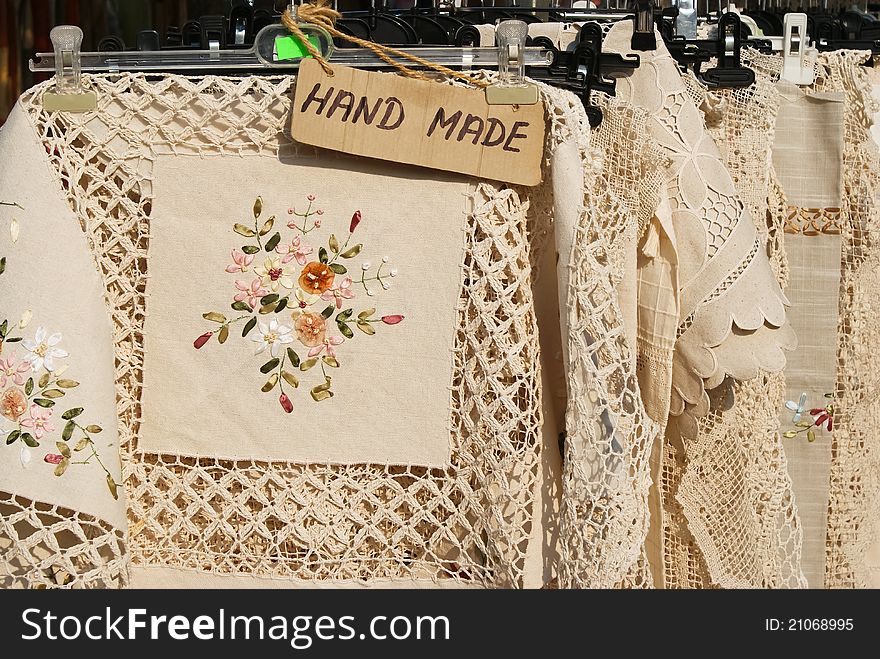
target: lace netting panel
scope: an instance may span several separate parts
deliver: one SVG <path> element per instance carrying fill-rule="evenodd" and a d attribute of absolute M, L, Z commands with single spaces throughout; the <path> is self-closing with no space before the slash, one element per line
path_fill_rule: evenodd
<path fill-rule="evenodd" d="M 39 502 L 2 492 L 0 496 L 0 553 L 3 557 L 0 575 L 0 589 L 19 588 L 118 588 L 128 585 L 128 560 L 124 533 L 94 516 L 70 509 Z"/>
<path fill-rule="evenodd" d="M 525 208 L 515 191 L 481 183 L 472 189 L 458 333 L 454 356 L 452 455 L 447 468 L 374 464 L 341 465 L 229 460 L 146 453 L 138 447 L 143 350 L 144 288 L 148 268 L 152 165 L 157 154 L 240 157 L 273 154 L 293 148 L 286 130 L 292 78 L 188 78 L 172 75 L 147 75 L 83 76 L 99 95 L 99 110 L 87 114 L 43 113 L 40 98 L 46 86 L 35 88 L 22 99 L 77 212 L 102 273 L 115 329 L 118 409 L 128 507 L 130 560 L 134 566 L 155 565 L 284 578 L 353 580 L 407 578 L 500 586 L 520 586 L 532 522 L 533 489 L 537 471 L 541 419 L 539 360 L 531 292 Z"/>

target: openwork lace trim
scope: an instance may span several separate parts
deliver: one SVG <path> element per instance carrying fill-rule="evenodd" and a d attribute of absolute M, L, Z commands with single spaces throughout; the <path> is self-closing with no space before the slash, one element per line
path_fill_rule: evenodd
<path fill-rule="evenodd" d="M 4 557 L 0 564 L 0 589 L 17 588 L 119 588 L 128 585 L 127 559 L 124 533 L 96 517 L 77 511 L 28 499 L 6 492 L 0 492 L 0 553 Z"/>
<path fill-rule="evenodd" d="M 807 236 L 830 235 L 840 235 L 843 222 L 843 208 L 809 208 L 786 205 L 784 232 L 791 234 L 799 234 Z"/>
<path fill-rule="evenodd" d="M 87 235 L 104 279 L 106 298 L 115 327 L 117 395 L 130 532 L 131 564 L 177 566 L 228 574 L 249 574 L 311 579 L 364 580 L 386 577 L 449 580 L 499 586 L 520 586 L 532 519 L 533 490 L 538 467 L 540 408 L 537 333 L 532 306 L 525 208 L 514 191 L 481 184 L 472 191 L 459 326 L 456 339 L 453 396 L 452 458 L 447 469 L 374 464 L 336 465 L 224 460 L 149 453 L 138 448 L 143 351 L 144 287 L 147 275 L 152 167 L 156 154 L 215 155 L 269 155 L 294 148 L 286 134 L 291 78 L 244 78 L 114 75 L 84 77 L 98 93 L 99 110 L 88 114 L 42 113 L 40 99 L 45 87 L 37 87 L 22 99 Z"/>

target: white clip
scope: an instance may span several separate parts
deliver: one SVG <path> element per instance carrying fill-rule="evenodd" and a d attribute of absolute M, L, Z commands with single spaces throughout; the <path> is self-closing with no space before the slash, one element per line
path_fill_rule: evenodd
<path fill-rule="evenodd" d="M 525 66 L 524 53 L 528 31 L 528 26 L 525 22 L 517 20 L 506 20 L 499 23 L 495 32 L 498 49 L 499 82 L 485 89 L 487 104 L 492 105 L 532 105 L 538 102 L 538 91 L 536 85 L 527 83 L 524 77 Z"/>
<path fill-rule="evenodd" d="M 812 58 L 808 58 L 807 14 L 803 13 L 787 13 L 784 18 L 784 27 L 782 44 L 783 66 L 781 74 L 781 78 L 798 85 L 807 85 L 812 83 L 814 79 L 814 68 Z"/>
<path fill-rule="evenodd" d="M 42 99 L 44 111 L 85 112 L 93 110 L 97 107 L 97 97 L 94 91 L 84 91 L 81 85 L 81 48 L 83 33 L 79 27 L 66 25 L 53 28 L 50 33 L 50 38 L 53 44 L 55 65 L 55 91 L 45 92 Z"/>

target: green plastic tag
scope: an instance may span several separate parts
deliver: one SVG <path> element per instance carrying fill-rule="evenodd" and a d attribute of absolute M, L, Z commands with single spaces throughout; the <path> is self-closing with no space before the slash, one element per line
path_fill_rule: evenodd
<path fill-rule="evenodd" d="M 298 38 L 292 35 L 281 37 L 276 37 L 274 47 L 274 57 L 275 61 L 282 61 L 307 57 L 311 56 L 303 43 Z M 320 52 L 320 44 L 317 36 L 308 35 L 309 42 Z"/>

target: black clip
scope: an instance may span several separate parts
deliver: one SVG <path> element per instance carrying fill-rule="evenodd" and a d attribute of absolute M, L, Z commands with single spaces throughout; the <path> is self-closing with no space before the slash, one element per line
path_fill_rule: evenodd
<path fill-rule="evenodd" d="M 591 104 L 591 91 L 599 91 L 611 96 L 615 95 L 616 81 L 607 75 L 614 72 L 619 73 L 630 71 L 638 67 L 640 62 L 639 55 L 624 56 L 616 53 L 603 53 L 601 47 L 603 35 L 600 25 L 593 23 L 587 23 L 580 29 L 578 39 L 571 51 L 560 51 L 554 48 L 547 49 L 552 53 L 553 61 L 546 70 L 536 69 L 529 73 L 531 77 L 542 80 L 554 86 L 571 91 L 581 99 L 591 126 L 596 127 L 601 123 L 603 117 L 601 109 Z"/>
<path fill-rule="evenodd" d="M 732 88 L 747 87 L 755 82 L 755 72 L 741 64 L 742 27 L 739 16 L 733 11 L 722 15 L 718 22 L 718 36 L 716 40 L 700 39 L 691 40 L 676 37 L 666 42 L 668 50 L 680 65 L 693 67 L 695 75 L 709 87 L 719 87 Z M 701 65 L 713 58 L 717 59 L 717 67 L 700 72 Z"/>
<path fill-rule="evenodd" d="M 749 86 L 755 82 L 755 76 L 754 71 L 741 65 L 741 46 L 742 38 L 740 16 L 734 12 L 729 12 L 722 15 L 718 22 L 717 57 L 717 67 L 706 71 L 702 76 L 701 80 L 711 87 L 739 88 Z"/>
<path fill-rule="evenodd" d="M 653 0 L 636 0 L 635 6 L 634 29 L 631 44 L 632 50 L 646 51 L 655 50 L 657 46 L 654 28 L 654 5 Z"/>
<path fill-rule="evenodd" d="M 216 50 L 226 48 L 226 20 L 225 16 L 219 15 L 212 15 L 210 16 L 202 16 L 199 20 L 201 28 L 201 48 L 207 50 Z"/>
<path fill-rule="evenodd" d="M 244 47 L 253 43 L 254 36 L 253 29 L 253 20 L 254 10 L 252 4 L 244 0 L 233 0 L 228 22 L 229 26 L 229 32 L 226 41 L 234 47 Z"/>

